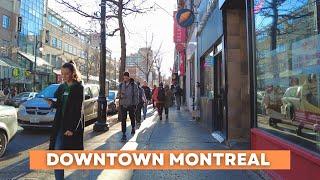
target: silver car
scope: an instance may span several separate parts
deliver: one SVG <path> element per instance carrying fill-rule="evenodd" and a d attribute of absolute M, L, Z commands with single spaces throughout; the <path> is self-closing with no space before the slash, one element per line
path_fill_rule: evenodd
<path fill-rule="evenodd" d="M 52 84 L 47 87 L 43 90 L 33 99 L 25 102 L 26 103 L 21 104 L 18 110 L 18 121 L 19 125 L 25 129 L 32 128 L 50 128 L 53 126 L 53 122 L 56 111 L 56 109 L 50 107 L 44 99 L 47 98 L 51 99 L 55 102 L 54 94 L 59 86 L 59 84 Z M 84 94 L 85 98 L 84 103 L 84 117 L 85 121 L 96 119 L 98 115 L 97 110 L 98 112 L 98 106 L 99 86 L 94 84 L 85 84 L 84 87 Z"/>
<path fill-rule="evenodd" d="M 16 109 L 13 107 L 8 106 L 0 105 L 0 156 L 1 158 L 4 154 L 5 153 L 8 142 L 11 140 L 16 133 L 18 128 L 17 117 Z"/>

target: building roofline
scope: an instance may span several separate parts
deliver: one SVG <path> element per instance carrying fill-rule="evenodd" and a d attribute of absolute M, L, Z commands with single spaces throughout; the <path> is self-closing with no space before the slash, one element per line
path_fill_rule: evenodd
<path fill-rule="evenodd" d="M 65 18 L 52 9 L 48 7 L 48 13 L 50 13 L 59 18 L 59 20 L 60 20 L 65 24 L 71 27 L 80 34 L 88 36 L 90 36 L 90 34 L 82 30 L 81 29 L 81 28 L 75 25 Z"/>

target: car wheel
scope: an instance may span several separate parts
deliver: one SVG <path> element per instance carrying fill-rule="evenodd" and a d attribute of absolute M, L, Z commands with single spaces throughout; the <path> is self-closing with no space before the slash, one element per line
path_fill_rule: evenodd
<path fill-rule="evenodd" d="M 5 153 L 8 141 L 6 135 L 3 131 L 0 131 L 0 156 L 1 158 L 4 154 Z"/>

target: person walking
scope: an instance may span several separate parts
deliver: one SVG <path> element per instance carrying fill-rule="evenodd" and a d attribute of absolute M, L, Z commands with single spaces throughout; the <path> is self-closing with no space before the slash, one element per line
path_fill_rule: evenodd
<path fill-rule="evenodd" d="M 160 120 L 162 120 L 162 116 L 163 110 L 165 103 L 165 88 L 164 90 L 163 85 L 162 81 L 159 85 L 159 87 L 154 91 L 153 98 L 155 102 Z"/>
<path fill-rule="evenodd" d="M 153 109 L 157 108 L 156 107 L 155 103 L 155 99 L 153 97 L 155 97 L 154 94 L 157 89 L 157 87 L 158 86 L 154 85 L 151 93 L 152 94 L 152 99 Z"/>
<path fill-rule="evenodd" d="M 144 90 L 141 86 L 140 88 L 140 82 L 137 82 L 137 84 L 139 91 L 139 100 L 136 110 L 136 118 L 137 126 L 140 127 L 141 123 L 141 111 L 144 106 L 145 103 L 147 102 Z"/>
<path fill-rule="evenodd" d="M 13 87 L 11 91 L 11 98 L 15 97 L 17 94 L 17 87 Z"/>
<path fill-rule="evenodd" d="M 164 106 L 166 118 L 167 121 L 169 117 L 169 109 L 172 105 L 172 101 L 173 93 L 169 87 L 169 85 L 166 85 L 164 89 L 165 89 L 165 101 Z"/>
<path fill-rule="evenodd" d="M 147 101 L 146 102 L 143 107 L 143 118 L 146 119 L 147 109 L 148 106 L 150 102 L 152 97 L 152 93 L 150 88 L 148 87 L 147 82 L 148 81 L 144 81 L 143 84 L 142 88 L 143 88 L 145 95 Z"/>
<path fill-rule="evenodd" d="M 183 95 L 182 89 L 181 89 L 179 85 L 177 85 L 176 88 L 175 93 L 175 97 L 177 105 L 177 110 L 180 110 L 181 103 L 181 99 Z"/>
<path fill-rule="evenodd" d="M 82 105 L 84 97 L 83 96 L 83 87 L 81 83 L 81 76 L 72 60 L 62 66 L 61 71 L 64 83 L 59 86 L 54 95 L 57 100 L 45 99 L 50 106 L 56 109 L 50 141 L 49 150 L 84 150 L 83 142 L 84 122 L 82 118 Z M 60 180 L 64 179 L 64 170 L 55 170 L 55 176 L 56 180 Z"/>
<path fill-rule="evenodd" d="M 123 142 L 127 140 L 126 133 L 126 124 L 127 114 L 129 111 L 129 115 L 131 122 L 132 129 L 131 134 L 135 134 L 135 126 L 136 116 L 135 112 L 139 101 L 139 90 L 137 85 L 131 77 L 131 80 L 128 72 L 124 72 L 123 76 L 123 80 L 124 81 L 119 84 L 118 94 L 120 109 L 119 114 L 120 112 L 120 117 L 122 129 L 122 133 L 123 133 L 121 140 Z"/>

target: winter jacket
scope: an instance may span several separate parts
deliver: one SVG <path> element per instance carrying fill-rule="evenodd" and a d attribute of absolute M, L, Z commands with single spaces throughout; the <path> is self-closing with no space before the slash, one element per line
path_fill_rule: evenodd
<path fill-rule="evenodd" d="M 83 85 L 79 82 L 75 82 L 71 87 L 70 93 L 68 96 L 66 107 L 64 114 L 64 116 L 62 115 L 63 93 L 66 91 L 63 84 L 60 85 L 54 95 L 57 100 L 56 102 L 53 102 L 52 107 L 56 109 L 50 141 L 49 149 L 54 150 L 57 135 L 60 129 L 62 129 L 63 133 L 69 130 L 69 131 L 73 132 L 73 136 L 63 136 L 63 150 L 84 150 L 83 143 L 83 137 L 84 127 L 81 121 L 81 111 L 83 100 Z"/>
<path fill-rule="evenodd" d="M 128 107 L 131 106 L 137 106 L 139 102 L 139 91 L 138 86 L 136 83 L 132 82 L 125 83 L 123 82 L 119 84 L 118 93 L 119 102 L 120 106 Z"/>

